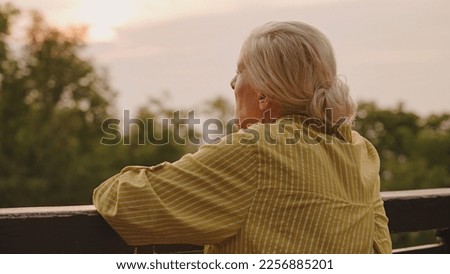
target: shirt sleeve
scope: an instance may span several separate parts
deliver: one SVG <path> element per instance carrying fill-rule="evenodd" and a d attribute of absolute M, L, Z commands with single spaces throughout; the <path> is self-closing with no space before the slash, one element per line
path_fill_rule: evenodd
<path fill-rule="evenodd" d="M 375 206 L 374 211 L 375 226 L 374 231 L 374 244 L 373 248 L 375 253 L 392 253 L 392 244 L 390 234 L 388 228 L 388 219 L 386 215 L 382 200 L 380 199 Z"/>
<path fill-rule="evenodd" d="M 257 171 L 258 167 L 255 150 L 255 146 L 243 144 L 234 138 L 223 138 L 221 142 L 217 144 L 202 146 L 197 153 L 186 155 L 178 161 L 172 164 L 166 162 L 154 167 L 130 166 L 125 168 L 118 174 L 107 180 L 94 190 L 93 202 L 98 211 L 129 245 L 184 243 L 193 244 L 212 244 L 220 242 L 231 236 L 235 235 L 243 223 L 255 191 L 257 183 Z"/>

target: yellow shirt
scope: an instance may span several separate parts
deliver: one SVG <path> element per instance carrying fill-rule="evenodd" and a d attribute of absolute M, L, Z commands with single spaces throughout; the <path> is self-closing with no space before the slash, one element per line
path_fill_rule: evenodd
<path fill-rule="evenodd" d="M 257 124 L 223 138 L 219 143 L 203 145 L 196 153 L 186 155 L 174 163 L 165 163 L 152 167 L 129 166 L 103 183 L 94 191 L 93 202 L 99 212 L 129 245 L 184 243 L 205 245 L 206 253 L 392 253 L 391 242 L 385 213 L 379 191 L 379 157 L 374 147 L 349 126 L 342 126 L 340 131 L 344 140 L 318 132 L 302 125 L 300 117 L 289 116 L 270 124 Z"/>

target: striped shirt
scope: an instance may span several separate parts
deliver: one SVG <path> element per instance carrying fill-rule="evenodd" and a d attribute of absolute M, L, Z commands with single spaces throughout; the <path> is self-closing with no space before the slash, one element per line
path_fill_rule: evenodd
<path fill-rule="evenodd" d="M 256 124 L 225 137 L 219 143 L 203 145 L 196 153 L 186 155 L 174 163 L 165 163 L 152 167 L 132 166 L 126 167 L 118 174 L 107 180 L 94 190 L 93 201 L 98 211 L 129 245 L 184 243 L 205 245 L 205 253 L 392 253 L 388 224 L 379 190 L 379 158 L 374 146 L 348 126 L 340 126 L 341 137 L 322 133 L 303 125 L 299 116 L 287 116 L 271 124 Z"/>

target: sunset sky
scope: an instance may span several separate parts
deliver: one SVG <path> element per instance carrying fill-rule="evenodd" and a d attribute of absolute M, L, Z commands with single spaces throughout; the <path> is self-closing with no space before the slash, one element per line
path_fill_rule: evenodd
<path fill-rule="evenodd" d="M 24 10 L 38 9 L 50 23 L 62 27 L 85 24 L 90 27 L 87 52 L 96 62 L 109 70 L 111 83 L 119 94 L 116 103 L 118 109 L 136 110 L 137 106 L 144 105 L 150 96 L 159 96 L 164 90 L 171 93 L 171 107 L 194 108 L 206 99 L 211 99 L 221 95 L 233 101 L 233 95 L 228 82 L 234 75 L 236 60 L 242 42 L 253 28 L 268 21 L 279 20 L 293 20 L 302 21 L 316 26 L 329 37 L 334 47 L 338 64 L 338 73 L 345 76 L 350 86 L 353 97 L 358 100 L 372 100 L 383 106 L 395 106 L 401 101 L 405 103 L 406 109 L 422 114 L 450 111 L 450 1 L 401 0 L 397 1 L 343 0 L 267 1 L 243 1 L 169 0 L 165 1 L 123 0 L 16 0 L 11 3 Z"/>

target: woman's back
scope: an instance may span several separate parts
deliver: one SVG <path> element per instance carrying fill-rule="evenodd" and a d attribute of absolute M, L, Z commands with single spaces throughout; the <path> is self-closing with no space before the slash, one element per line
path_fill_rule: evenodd
<path fill-rule="evenodd" d="M 245 253 L 358 253 L 391 252 L 389 233 L 386 229 L 374 234 L 378 222 L 381 228 L 387 224 L 379 194 L 379 160 L 375 148 L 357 133 L 351 131 L 349 126 L 343 126 L 341 132 L 345 140 L 320 133 L 303 126 L 299 118 L 292 116 L 287 119 L 279 119 L 275 124 L 259 124 L 251 127 L 246 131 L 256 138 L 247 141 L 256 143 L 257 151 L 253 164 L 257 165 L 257 186 L 243 226 L 236 235 L 215 246 L 208 247 L 206 251 L 224 253 L 232 252 Z"/>

